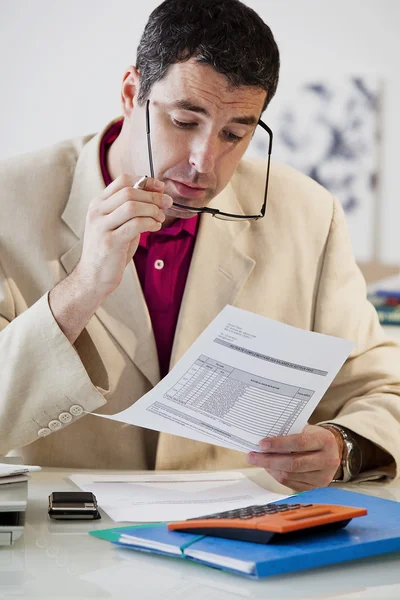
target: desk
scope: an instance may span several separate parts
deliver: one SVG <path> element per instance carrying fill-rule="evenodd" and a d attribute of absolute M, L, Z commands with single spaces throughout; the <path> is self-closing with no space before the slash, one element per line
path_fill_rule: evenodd
<path fill-rule="evenodd" d="M 68 475 L 80 470 L 44 469 L 38 473 L 34 473 L 29 484 L 29 502 L 24 536 L 12 548 L 0 548 L 0 599 L 31 598 L 66 598 L 71 599 L 110 598 L 142 600 L 163 599 L 175 600 L 306 599 L 353 599 L 400 598 L 400 553 L 339 565 L 255 581 L 180 560 L 140 553 L 118 548 L 110 543 L 89 536 L 87 532 L 92 529 L 117 526 L 105 514 L 99 522 L 55 522 L 47 518 L 47 499 L 50 492 L 76 489 L 67 479 Z M 376 484 L 348 485 L 346 489 L 378 495 L 387 499 L 400 501 L 400 482 L 384 486 Z M 260 484 L 280 492 L 286 489 L 277 484 L 271 485 L 272 480 L 263 470 L 250 469 L 243 471 Z"/>

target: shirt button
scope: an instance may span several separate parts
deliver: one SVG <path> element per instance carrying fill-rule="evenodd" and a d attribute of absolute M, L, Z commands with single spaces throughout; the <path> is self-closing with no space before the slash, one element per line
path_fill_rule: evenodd
<path fill-rule="evenodd" d="M 49 430 L 55 431 L 61 428 L 62 427 L 62 423 L 58 420 L 53 420 L 49 422 L 48 427 L 51 429 Z"/>
<path fill-rule="evenodd" d="M 154 265 L 155 269 L 160 270 L 164 268 L 164 261 L 160 259 L 159 259 L 155 261 Z"/>
<path fill-rule="evenodd" d="M 43 437 L 45 437 L 51 433 L 51 430 L 48 428 L 41 428 L 38 432 L 38 436 Z"/>
<path fill-rule="evenodd" d="M 83 408 L 79 405 L 74 405 L 70 407 L 69 412 L 74 416 L 80 416 L 83 412 Z"/>
<path fill-rule="evenodd" d="M 70 413 L 66 412 L 64 412 L 59 415 L 59 420 L 63 423 L 69 423 L 72 421 L 72 417 Z"/>

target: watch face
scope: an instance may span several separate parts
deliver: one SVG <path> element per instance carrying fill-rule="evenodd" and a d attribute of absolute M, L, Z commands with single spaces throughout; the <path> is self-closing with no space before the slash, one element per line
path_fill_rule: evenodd
<path fill-rule="evenodd" d="M 361 470 L 362 464 L 362 453 L 360 448 L 357 443 L 350 442 L 351 445 L 348 453 L 347 462 L 348 466 L 349 474 L 353 477 L 357 476 Z"/>

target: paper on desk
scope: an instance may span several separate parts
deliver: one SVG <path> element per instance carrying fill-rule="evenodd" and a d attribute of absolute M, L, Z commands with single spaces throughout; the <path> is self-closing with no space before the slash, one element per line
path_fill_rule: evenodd
<path fill-rule="evenodd" d="M 245 475 L 240 471 L 214 471 L 204 472 L 197 471 L 189 472 L 162 472 L 128 473 L 116 473 L 110 474 L 98 473 L 90 475 L 92 481 L 98 483 L 118 483 L 122 482 L 133 483 L 173 483 L 196 482 L 205 482 L 210 483 L 215 482 L 236 481 L 240 479 L 245 479 Z"/>
<path fill-rule="evenodd" d="M 8 463 L 0 463 L 0 478 L 21 475 L 26 474 L 30 472 L 42 470 L 40 466 L 26 465 L 19 465 Z"/>
<path fill-rule="evenodd" d="M 260 438 L 300 432 L 354 346 L 352 342 L 331 336 L 303 330 L 227 305 L 198 338 L 166 377 L 149 392 L 127 409 L 114 415 L 96 415 L 241 451 L 259 450 Z"/>
<path fill-rule="evenodd" d="M 288 497 L 265 490 L 239 472 L 197 472 L 189 475 L 173 473 L 161 474 L 130 475 L 129 479 L 113 481 L 107 481 L 100 475 L 74 474 L 69 477 L 80 489 L 94 493 L 99 505 L 113 520 L 123 522 L 158 522 L 179 520 L 246 506 L 253 504 L 264 504 Z"/>

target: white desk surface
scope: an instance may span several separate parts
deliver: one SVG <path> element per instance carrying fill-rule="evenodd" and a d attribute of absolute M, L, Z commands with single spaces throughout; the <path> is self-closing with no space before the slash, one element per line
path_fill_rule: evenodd
<path fill-rule="evenodd" d="M 116 524 L 102 512 L 102 520 L 91 522 L 62 522 L 50 520 L 47 515 L 48 496 L 53 491 L 62 491 L 76 488 L 66 477 L 80 470 L 44 469 L 33 474 L 29 486 L 29 499 L 24 536 L 10 548 L 0 547 L 0 599 L 31 598 L 66 598 L 70 599 L 111 598 L 141 600 L 171 600 L 308 599 L 396 599 L 400 599 L 400 553 L 363 560 L 255 581 L 185 561 L 121 549 L 110 543 L 87 535 L 90 529 L 124 526 L 123 522 Z M 400 501 L 400 482 L 384 486 L 374 483 L 359 485 L 348 485 L 346 489 L 378 495 L 384 498 Z M 252 479 L 271 488 L 271 479 L 263 470 L 248 469 Z M 276 484 L 273 491 L 281 491 L 286 489 Z"/>

